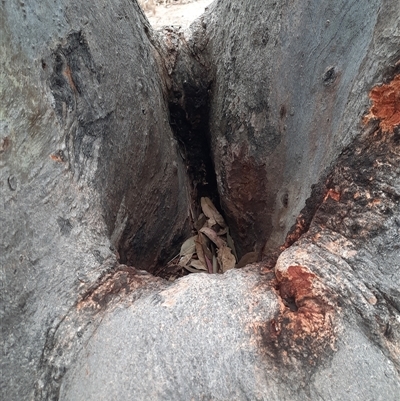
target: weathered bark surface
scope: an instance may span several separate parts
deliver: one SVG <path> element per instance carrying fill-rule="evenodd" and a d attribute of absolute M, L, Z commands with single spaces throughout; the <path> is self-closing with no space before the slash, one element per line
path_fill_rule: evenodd
<path fill-rule="evenodd" d="M 3 4 L 2 37 L 1 199 L 2 328 L 3 344 L 1 398 L 9 400 L 189 399 L 335 400 L 396 399 L 400 391 L 400 162 L 399 121 L 392 130 L 372 119 L 361 122 L 369 107 L 368 95 L 373 86 L 399 74 L 400 5 L 397 1 L 277 2 L 261 0 L 219 1 L 185 34 L 170 29 L 158 34 L 151 30 L 136 3 L 128 0 L 97 1 L 89 6 L 78 0 Z M 190 232 L 190 221 L 196 214 L 195 200 L 205 194 L 220 200 L 240 252 L 263 249 L 267 255 L 286 243 L 273 271 L 265 261 L 221 276 L 191 275 L 172 283 L 127 266 L 153 271 L 175 254 L 181 242 Z M 398 88 L 383 102 L 399 112 Z M 375 108 L 371 112 L 381 119 L 384 113 Z"/>
<path fill-rule="evenodd" d="M 3 205 L 1 213 L 2 303 L 2 328 L 5 341 L 5 356 L 2 360 L 2 399 L 15 400 L 29 399 L 37 381 L 38 363 L 43 356 L 46 343 L 77 300 L 101 276 L 117 265 L 116 251 L 120 252 L 121 260 L 149 270 L 160 263 L 170 259 L 174 250 L 189 233 L 187 179 L 168 121 L 168 114 L 158 67 L 144 31 L 145 20 L 136 3 L 127 0 L 91 4 L 79 1 L 37 2 L 6 2 L 1 13 L 2 68 L 1 197 Z"/>
<path fill-rule="evenodd" d="M 366 3 L 343 0 L 332 2 L 311 1 L 302 2 L 270 1 L 216 2 L 213 10 L 204 17 L 202 27 L 207 43 L 205 52 L 210 60 L 212 86 L 210 126 L 214 159 L 222 206 L 234 230 L 243 253 L 265 245 L 265 251 L 270 251 L 283 243 L 286 235 L 311 192 L 311 185 L 316 184 L 341 151 L 359 132 L 361 118 L 368 106 L 368 93 L 373 83 L 381 81 L 387 68 L 397 61 L 399 54 L 398 22 L 399 6 L 395 1 L 370 1 Z"/>

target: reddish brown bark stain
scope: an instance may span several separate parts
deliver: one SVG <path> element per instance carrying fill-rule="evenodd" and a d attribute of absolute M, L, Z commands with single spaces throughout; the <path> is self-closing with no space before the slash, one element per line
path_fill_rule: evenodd
<path fill-rule="evenodd" d="M 305 267 L 301 266 L 289 266 L 286 272 L 283 273 L 279 271 L 276 272 L 277 279 L 280 284 L 280 295 L 284 298 L 294 297 L 296 301 L 300 301 L 305 296 L 309 296 L 312 291 L 312 283 L 316 276 L 316 275 L 308 271 Z"/>
<path fill-rule="evenodd" d="M 330 329 L 330 323 L 326 319 L 326 315 L 333 311 L 331 306 L 326 303 L 322 296 L 313 289 L 313 284 L 317 277 L 305 267 L 301 266 L 289 266 L 287 270 L 283 273 L 278 271 L 276 273 L 279 285 L 279 291 L 282 299 L 293 299 L 298 309 L 296 312 L 287 309 L 283 312 L 286 319 L 286 329 L 290 330 L 294 337 L 303 337 L 309 335 L 324 336 L 326 331 Z"/>
<path fill-rule="evenodd" d="M 305 266 L 290 266 L 284 271 L 275 271 L 276 281 L 275 287 L 277 294 L 282 300 L 280 312 L 259 331 L 262 346 L 266 353 L 280 364 L 290 367 L 295 359 L 311 369 L 316 366 L 320 358 L 333 351 L 336 339 L 336 317 L 335 298 L 321 282 L 317 275 L 313 273 Z"/>
<path fill-rule="evenodd" d="M 298 240 L 301 236 L 303 234 L 308 230 L 309 224 L 307 224 L 306 220 L 301 214 L 296 220 L 296 222 L 294 227 L 287 236 L 284 244 L 280 247 L 280 251 L 282 252 L 283 251 L 289 247 Z"/>
<path fill-rule="evenodd" d="M 268 190 L 268 183 L 267 174 L 264 164 L 260 164 L 250 155 L 247 145 L 242 145 L 241 147 L 231 151 L 227 159 L 226 167 L 222 171 L 224 186 L 222 194 L 222 206 L 227 216 L 229 225 L 231 229 L 237 236 L 236 240 L 239 254 L 243 255 L 248 252 L 260 250 L 271 230 L 270 226 L 267 222 L 268 218 L 266 211 L 272 210 L 273 199 Z"/>
<path fill-rule="evenodd" d="M 77 93 L 78 92 L 76 86 L 72 77 L 72 73 L 71 69 L 69 65 L 68 64 L 63 72 L 63 74 L 67 80 L 70 86 L 74 92 L 75 93 Z"/>
<path fill-rule="evenodd" d="M 395 76 L 390 83 L 375 87 L 370 91 L 369 96 L 373 103 L 372 107 L 370 109 L 368 114 L 364 119 L 365 124 L 374 119 L 379 119 L 380 121 L 379 125 L 383 132 L 393 133 L 394 129 L 395 128 L 400 125 L 400 74 Z"/>
<path fill-rule="evenodd" d="M 146 277 L 152 277 L 150 276 L 143 276 L 134 268 L 121 265 L 119 270 L 109 273 L 104 277 L 94 286 L 87 291 L 77 305 L 77 310 L 87 310 L 85 309 L 96 310 L 103 309 L 120 294 L 125 296 L 137 289 L 146 281 Z"/>
<path fill-rule="evenodd" d="M 324 198 L 324 203 L 326 200 L 330 198 L 337 202 L 339 202 L 341 197 L 340 193 L 332 189 L 329 189 L 326 194 Z"/>
<path fill-rule="evenodd" d="M 50 155 L 50 157 L 53 161 L 61 163 L 66 161 L 66 159 L 63 151 L 61 150 L 58 151 Z"/>

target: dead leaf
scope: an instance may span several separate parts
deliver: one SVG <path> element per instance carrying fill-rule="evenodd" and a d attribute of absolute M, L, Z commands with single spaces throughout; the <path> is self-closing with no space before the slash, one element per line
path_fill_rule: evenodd
<path fill-rule="evenodd" d="M 210 259 L 207 256 L 205 257 L 208 269 L 208 272 L 211 274 L 213 270 L 213 267 Z"/>
<path fill-rule="evenodd" d="M 218 256 L 217 258 L 223 273 L 227 272 L 226 271 L 234 268 L 236 263 L 236 260 L 229 247 L 225 246 L 224 246 L 217 250 Z"/>
<path fill-rule="evenodd" d="M 194 224 L 194 228 L 198 231 L 205 225 L 207 220 L 206 216 L 202 213 L 201 213 L 197 220 Z"/>
<path fill-rule="evenodd" d="M 218 225 L 215 220 L 214 218 L 209 218 L 211 219 L 207 219 L 206 224 L 205 222 L 204 227 L 207 227 L 212 229 L 214 226 L 218 226 Z"/>
<path fill-rule="evenodd" d="M 217 235 L 217 233 L 213 230 L 207 227 L 204 227 L 199 231 L 204 234 L 219 248 L 226 246 L 225 241 Z"/>
<path fill-rule="evenodd" d="M 249 252 L 244 255 L 237 264 L 236 267 L 237 268 L 241 268 L 249 264 L 257 262 L 258 258 L 258 253 L 256 252 Z"/>
<path fill-rule="evenodd" d="M 180 254 L 181 257 L 184 256 L 191 254 L 192 255 L 195 253 L 196 249 L 195 244 L 195 240 L 197 237 L 198 236 L 194 236 L 192 237 L 191 237 L 184 242 L 181 247 Z"/>
<path fill-rule="evenodd" d="M 211 221 L 212 222 L 216 222 L 211 225 L 213 225 L 216 223 L 222 227 L 222 228 L 226 227 L 226 224 L 222 216 L 215 207 L 210 198 L 206 197 L 202 197 L 201 200 L 201 207 L 203 212 Z"/>
<path fill-rule="evenodd" d="M 194 267 L 195 269 L 202 270 L 207 270 L 207 267 L 203 265 L 203 263 L 198 259 L 192 259 L 190 262 L 190 266 Z"/>
<path fill-rule="evenodd" d="M 218 236 L 222 236 L 228 234 L 228 227 L 221 229 L 218 230 L 217 234 Z"/>
<path fill-rule="evenodd" d="M 197 237 L 196 242 L 195 240 L 196 249 L 196 253 L 199 260 L 201 262 L 205 269 L 207 269 L 207 266 L 205 258 L 205 251 L 206 245 L 203 243 L 205 243 L 203 234 L 200 233 Z"/>
<path fill-rule="evenodd" d="M 237 262 L 238 260 L 238 256 L 235 247 L 234 242 L 232 238 L 229 233 L 229 231 L 228 229 L 227 236 L 227 244 L 231 249 L 236 259 Z"/>
<path fill-rule="evenodd" d="M 213 255 L 212 266 L 213 264 L 213 272 L 214 274 L 218 273 L 218 263 L 217 259 L 215 255 Z"/>
<path fill-rule="evenodd" d="M 181 257 L 178 263 L 178 265 L 182 267 L 186 267 L 186 266 L 190 261 L 194 253 L 186 255 L 182 257 Z"/>
<path fill-rule="evenodd" d="M 198 270 L 189 266 L 184 266 L 185 269 L 192 273 L 201 273 L 205 271 L 203 270 Z"/>
<path fill-rule="evenodd" d="M 211 261 L 212 257 L 212 253 L 210 249 L 209 245 L 212 245 L 212 242 L 208 239 L 209 238 L 202 233 L 199 233 L 199 242 L 202 244 L 204 255 L 206 255 Z"/>
<path fill-rule="evenodd" d="M 193 236 L 188 239 L 182 244 L 180 252 L 180 259 L 178 263 L 179 266 L 184 267 L 188 264 L 196 250 L 195 240 L 198 236 Z"/>

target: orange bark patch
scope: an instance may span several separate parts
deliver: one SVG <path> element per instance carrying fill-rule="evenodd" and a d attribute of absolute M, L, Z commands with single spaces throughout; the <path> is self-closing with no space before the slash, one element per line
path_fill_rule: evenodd
<path fill-rule="evenodd" d="M 310 296 L 312 289 L 312 285 L 313 281 L 316 277 L 316 275 L 308 271 L 308 269 L 302 266 L 289 266 L 287 270 L 283 273 L 279 271 L 276 272 L 277 277 L 280 284 L 280 294 L 282 298 L 293 298 L 296 300 L 296 304 L 300 301 L 305 297 Z"/>
<path fill-rule="evenodd" d="M 288 248 L 300 238 L 302 234 L 304 234 L 308 228 L 308 224 L 307 226 L 305 219 L 303 217 L 299 216 L 296 220 L 295 226 L 293 230 L 287 235 L 285 242 L 280 248 L 280 251 L 283 251 Z"/>
<path fill-rule="evenodd" d="M 329 189 L 325 196 L 323 201 L 325 202 L 328 198 L 330 198 L 337 202 L 340 201 L 340 193 L 332 189 Z"/>
<path fill-rule="evenodd" d="M 288 309 L 284 312 L 284 316 L 287 320 L 286 329 L 289 330 L 294 338 L 299 337 L 304 338 L 311 335 L 323 338 L 328 333 L 331 331 L 331 321 L 326 317 L 332 313 L 332 308 L 326 301 L 322 293 L 314 289 L 314 281 L 318 280 L 317 276 L 305 267 L 301 266 L 289 266 L 287 270 L 283 273 L 278 271 L 276 275 L 279 283 L 279 289 L 282 299 L 294 302 L 297 308 L 295 311 Z"/>
<path fill-rule="evenodd" d="M 290 266 L 283 271 L 276 270 L 276 287 L 282 301 L 280 313 L 265 325 L 264 329 L 259 328 L 264 349 L 269 355 L 284 365 L 292 366 L 294 360 L 301 361 L 308 367 L 316 366 L 319 359 L 334 350 L 336 338 L 336 314 L 334 296 L 323 285 L 319 278 L 306 267 L 302 266 Z"/>
<path fill-rule="evenodd" d="M 393 80 L 388 84 L 374 87 L 370 92 L 369 96 L 373 103 L 372 107 L 370 109 L 368 114 L 364 119 L 365 124 L 374 119 L 379 119 L 380 121 L 379 125 L 383 132 L 393 133 L 395 127 L 400 126 L 400 74 L 395 76 Z"/>
<path fill-rule="evenodd" d="M 57 151 L 57 152 L 50 155 L 50 158 L 54 161 L 61 163 L 66 161 L 65 155 L 64 154 L 62 150 Z"/>

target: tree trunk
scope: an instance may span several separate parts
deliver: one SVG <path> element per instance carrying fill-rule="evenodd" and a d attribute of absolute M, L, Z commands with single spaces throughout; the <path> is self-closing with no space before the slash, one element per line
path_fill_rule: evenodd
<path fill-rule="evenodd" d="M 218 0 L 186 32 L 170 27 L 160 32 L 153 31 L 135 0 L 98 1 L 89 5 L 77 0 L 32 2 L 3 2 L 2 35 L 1 199 L 2 328 L 3 344 L 1 398 L 5 400 L 192 399 L 333 400 L 396 399 L 400 391 L 400 116 L 400 49 L 400 2 L 391 0 L 360 2 L 353 0 L 295 2 L 262 0 Z M 165 274 L 167 262 L 177 254 L 183 241 L 190 236 L 204 195 L 222 208 L 240 257 L 254 250 L 259 261 L 223 275 L 192 274 L 171 282 L 150 273 Z"/>

